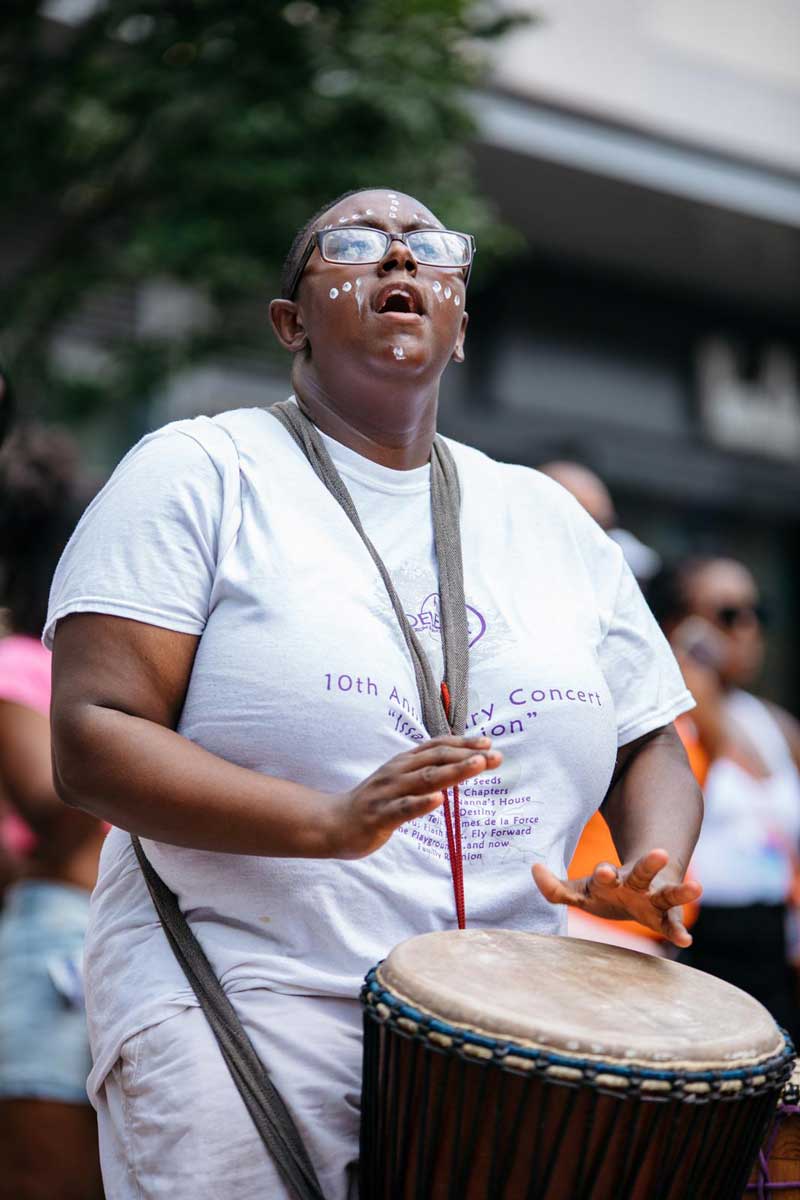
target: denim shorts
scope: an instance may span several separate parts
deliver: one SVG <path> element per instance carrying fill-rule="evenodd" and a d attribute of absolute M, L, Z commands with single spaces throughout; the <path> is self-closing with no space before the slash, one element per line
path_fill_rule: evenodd
<path fill-rule="evenodd" d="M 88 919 L 89 893 L 70 885 L 27 879 L 8 888 L 0 919 L 0 1098 L 33 1098 L 75 1103 L 88 1103 L 85 1084 L 91 1065 L 81 982 L 83 943 Z"/>

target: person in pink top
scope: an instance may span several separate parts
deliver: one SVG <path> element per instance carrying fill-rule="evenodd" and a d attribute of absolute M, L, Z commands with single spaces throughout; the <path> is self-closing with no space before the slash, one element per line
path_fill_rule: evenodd
<path fill-rule="evenodd" d="M 98 1200 L 102 1195 L 96 1141 L 96 1120 L 84 1089 L 90 1063 L 82 990 L 82 956 L 90 893 L 95 883 L 104 830 L 101 821 L 62 804 L 53 788 L 49 732 L 50 654 L 40 642 L 52 572 L 81 509 L 77 454 L 67 436 L 35 427 L 14 433 L 0 452 L 0 606 L 6 607 L 8 634 L 0 639 L 0 834 L 6 855 L 15 861 L 18 879 L 5 890 L 0 930 L 0 1200 L 34 1200 L 46 1196 L 58 1200 Z"/>

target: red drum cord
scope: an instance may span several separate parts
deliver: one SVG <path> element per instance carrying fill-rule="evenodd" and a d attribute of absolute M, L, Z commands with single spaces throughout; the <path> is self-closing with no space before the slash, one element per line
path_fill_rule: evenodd
<path fill-rule="evenodd" d="M 451 789 L 444 789 L 444 802 L 443 807 L 450 865 L 458 928 L 464 930 L 466 926 L 465 911 L 463 861 L 459 787 L 456 783 Z M 446 715 L 450 720 L 451 700 L 447 684 L 443 681 L 441 685 L 441 693 Z M 450 801 L 450 791 L 452 791 L 452 809 Z"/>

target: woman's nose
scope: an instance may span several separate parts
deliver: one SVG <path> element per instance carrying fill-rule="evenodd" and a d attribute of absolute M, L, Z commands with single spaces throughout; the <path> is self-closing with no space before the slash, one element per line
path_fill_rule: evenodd
<path fill-rule="evenodd" d="M 416 275 L 418 269 L 416 260 L 407 245 L 399 239 L 394 239 L 389 245 L 383 258 L 379 264 L 379 273 L 383 275 L 397 269 Z"/>

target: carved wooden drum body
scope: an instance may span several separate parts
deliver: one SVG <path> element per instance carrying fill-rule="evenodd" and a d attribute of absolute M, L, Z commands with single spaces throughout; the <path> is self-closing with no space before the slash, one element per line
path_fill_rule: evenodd
<path fill-rule="evenodd" d="M 672 962 L 592 942 L 514 932 L 473 930 L 431 933 L 405 941 L 368 975 L 362 994 L 365 1028 L 360 1174 L 362 1200 L 627 1200 L 727 1200 L 742 1195 L 764 1134 L 793 1061 L 791 1045 L 759 1002 L 722 981 Z"/>

